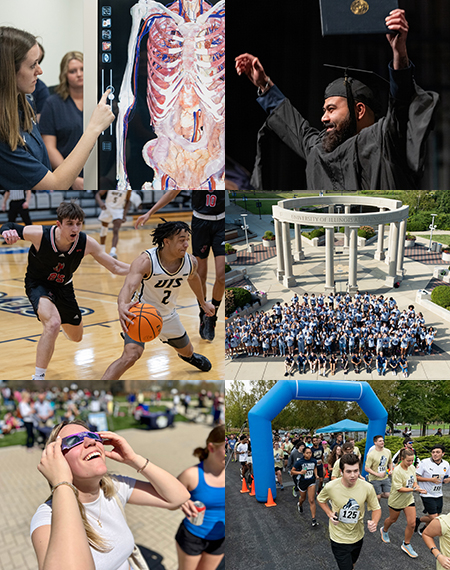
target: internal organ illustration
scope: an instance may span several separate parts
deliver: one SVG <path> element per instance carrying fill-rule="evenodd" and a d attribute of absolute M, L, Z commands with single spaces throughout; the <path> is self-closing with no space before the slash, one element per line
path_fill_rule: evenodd
<path fill-rule="evenodd" d="M 168 7 L 152 0 L 141 0 L 131 9 L 132 27 L 128 50 L 128 61 L 119 96 L 119 119 L 117 123 L 117 178 L 118 188 L 131 188 L 128 180 L 125 153 L 127 128 L 134 109 L 140 46 L 143 39 L 147 33 L 147 103 L 149 108 L 152 126 L 157 137 L 146 143 L 143 149 L 144 160 L 154 171 L 153 183 L 145 183 L 142 189 L 224 189 L 224 139 L 225 49 L 225 0 L 222 0 L 213 7 L 200 0 L 179 0 Z"/>

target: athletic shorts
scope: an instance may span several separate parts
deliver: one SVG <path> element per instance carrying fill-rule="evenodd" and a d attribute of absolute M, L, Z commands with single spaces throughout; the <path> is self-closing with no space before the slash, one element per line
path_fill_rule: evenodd
<path fill-rule="evenodd" d="M 106 206 L 106 210 L 102 210 L 98 218 L 99 221 L 104 222 L 109 224 L 110 222 L 115 220 L 118 219 L 123 220 L 124 208 L 121 208 L 117 209 Z"/>
<path fill-rule="evenodd" d="M 69 283 L 60 287 L 55 287 L 51 288 L 47 285 L 33 280 L 25 280 L 25 291 L 32 305 L 36 315 L 39 321 L 38 308 L 40 297 L 47 297 L 56 307 L 60 316 L 61 324 L 69 324 L 75 326 L 80 325 L 82 321 L 81 312 L 77 303 L 74 292 L 73 283 Z"/>
<path fill-rule="evenodd" d="M 324 468 L 322 463 L 321 465 L 317 465 L 317 470 L 318 478 L 323 478 L 324 476 Z"/>
<path fill-rule="evenodd" d="M 307 480 L 299 478 L 297 481 L 297 488 L 303 492 L 306 492 L 309 487 L 311 486 L 315 486 L 316 482 L 316 478 Z"/>
<path fill-rule="evenodd" d="M 331 548 L 339 569 L 340 570 L 352 570 L 354 565 L 357 561 L 359 557 L 362 548 L 363 542 L 363 538 L 357 542 L 352 544 L 338 543 L 330 540 L 331 544 Z"/>
<path fill-rule="evenodd" d="M 415 507 L 415 505 L 414 501 L 410 504 L 406 506 L 408 507 L 400 508 L 395 508 L 388 505 L 390 509 L 395 510 L 393 511 L 399 512 L 403 511 L 405 508 L 414 507 Z"/>
<path fill-rule="evenodd" d="M 191 224 L 192 234 L 192 247 L 193 255 L 201 259 L 205 259 L 209 257 L 210 250 L 212 247 L 214 257 L 223 256 L 225 255 L 225 219 L 209 221 L 197 218 L 193 215 Z"/>
<path fill-rule="evenodd" d="M 374 486 L 377 495 L 379 495 L 382 493 L 386 493 L 390 492 L 391 488 L 391 481 L 389 477 L 385 478 L 387 479 L 381 480 L 373 480 L 369 482 Z"/>
<path fill-rule="evenodd" d="M 178 314 L 175 312 L 168 317 L 163 317 L 163 324 L 160 335 L 157 337 L 164 343 L 175 340 L 179 341 L 184 337 L 185 337 L 178 348 L 183 348 L 189 344 L 189 338 L 184 327 L 181 322 Z M 125 344 L 131 343 L 136 344 L 144 348 L 145 347 L 145 343 L 133 340 L 125 333 Z"/>
<path fill-rule="evenodd" d="M 280 472 L 282 472 L 282 468 L 280 467 L 275 466 L 275 473 Z"/>
<path fill-rule="evenodd" d="M 180 547 L 187 555 L 196 556 L 200 555 L 204 552 L 213 555 L 220 555 L 224 554 L 224 543 L 225 537 L 215 540 L 208 540 L 194 535 L 186 529 L 186 528 L 182 521 L 175 537 L 176 541 Z"/>
<path fill-rule="evenodd" d="M 430 515 L 437 514 L 441 514 L 443 509 L 443 496 L 437 497 L 426 497 L 422 495 L 421 497 L 424 507 L 425 512 Z"/>

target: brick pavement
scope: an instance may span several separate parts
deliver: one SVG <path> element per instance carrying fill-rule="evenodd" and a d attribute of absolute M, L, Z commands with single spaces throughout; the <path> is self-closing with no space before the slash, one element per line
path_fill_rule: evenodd
<path fill-rule="evenodd" d="M 49 497 L 48 483 L 38 471 L 36 467 L 40 460 L 41 450 L 35 447 L 29 454 L 23 446 L 13 446 L 0 449 L 0 570 L 37 570 L 37 564 L 29 533 L 30 521 L 37 507 Z M 193 448 L 204 444 L 211 427 L 201 424 L 179 422 L 172 428 L 157 431 L 123 430 L 119 432 L 131 445 L 136 452 L 151 459 L 155 463 L 175 476 L 197 461 L 192 455 Z M 128 523 L 137 543 L 155 553 L 155 559 L 162 557 L 158 570 L 176 570 L 178 566 L 174 536 L 183 516 L 181 512 L 127 505 L 126 512 Z M 136 473 L 133 469 L 107 459 L 109 472 L 135 477 Z"/>

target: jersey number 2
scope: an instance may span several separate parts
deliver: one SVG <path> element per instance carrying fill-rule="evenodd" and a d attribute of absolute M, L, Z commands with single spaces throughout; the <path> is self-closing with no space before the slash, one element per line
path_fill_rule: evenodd
<path fill-rule="evenodd" d="M 165 290 L 164 292 L 165 294 L 161 301 L 163 304 L 167 304 L 169 303 L 169 299 L 172 291 L 170 290 Z"/>

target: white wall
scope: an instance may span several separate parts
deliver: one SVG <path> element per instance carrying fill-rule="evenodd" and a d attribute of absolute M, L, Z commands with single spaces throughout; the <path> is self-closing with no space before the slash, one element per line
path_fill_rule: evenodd
<path fill-rule="evenodd" d="M 59 84 L 59 70 L 60 62 L 64 54 L 73 50 L 83 51 L 83 0 L 0 0 L 0 26 L 6 25 L 16 27 L 27 31 L 37 36 L 44 47 L 46 54 L 42 64 L 43 74 L 40 78 L 49 86 Z"/>

